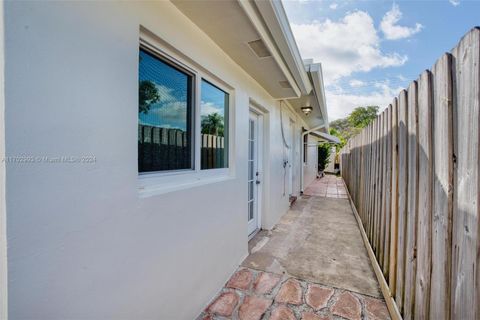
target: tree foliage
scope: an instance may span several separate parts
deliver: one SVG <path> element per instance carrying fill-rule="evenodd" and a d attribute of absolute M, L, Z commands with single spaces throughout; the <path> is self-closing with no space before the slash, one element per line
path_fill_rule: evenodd
<path fill-rule="evenodd" d="M 330 127 L 330 134 L 334 136 L 339 138 L 340 142 L 340 143 L 335 145 L 337 154 L 341 149 L 346 143 L 347 141 L 343 135 L 340 133 L 342 132 L 333 127 Z"/>
<path fill-rule="evenodd" d="M 372 121 L 377 117 L 377 115 L 379 108 L 378 106 L 368 106 L 364 107 L 358 107 L 353 110 L 348 117 L 348 120 L 353 127 L 356 128 L 363 128 L 365 127 Z"/>
<path fill-rule="evenodd" d="M 323 171 L 324 171 L 330 162 L 331 148 L 332 147 L 330 143 L 323 143 L 319 144 L 318 149 L 318 170 Z"/>
<path fill-rule="evenodd" d="M 160 101 L 160 96 L 157 88 L 153 82 L 148 80 L 144 80 L 139 82 L 139 113 L 147 114 L 150 109 L 151 105 L 152 105 Z"/>
<path fill-rule="evenodd" d="M 339 138 L 341 142 L 336 148 L 337 152 L 342 148 L 350 138 L 358 134 L 361 130 L 363 128 L 369 125 L 377 116 L 379 108 L 378 106 L 368 106 L 364 107 L 357 107 L 345 118 L 340 119 L 330 122 L 330 134 L 331 134 Z"/>
<path fill-rule="evenodd" d="M 223 118 L 220 114 L 215 112 L 216 113 L 209 114 L 202 119 L 201 124 L 201 132 L 204 134 L 210 134 L 218 136 L 224 136 L 224 122 Z"/>
<path fill-rule="evenodd" d="M 347 116 L 347 118 L 339 119 L 331 122 L 330 125 L 330 134 L 331 134 L 337 137 L 341 140 L 341 143 L 337 149 L 338 150 L 340 150 L 350 138 L 356 135 L 361 129 L 362 128 L 357 128 L 352 126 L 350 122 Z"/>

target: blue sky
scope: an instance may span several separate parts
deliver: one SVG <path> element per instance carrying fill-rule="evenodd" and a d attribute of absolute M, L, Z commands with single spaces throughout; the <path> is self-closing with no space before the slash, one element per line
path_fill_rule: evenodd
<path fill-rule="evenodd" d="M 356 107 L 362 105 L 379 105 L 382 110 L 394 97 L 424 70 L 430 68 L 443 53 L 451 50 L 465 33 L 475 26 L 480 25 L 480 0 L 474 1 L 451 0 L 437 1 L 362 1 L 344 0 L 340 1 L 314 0 L 284 0 L 283 3 L 303 58 L 314 58 L 315 62 L 321 62 L 326 86 L 327 105 L 330 120 L 344 117 Z"/>
<path fill-rule="evenodd" d="M 177 128 L 185 131 L 187 126 L 187 107 L 188 85 L 188 76 L 165 63 L 141 49 L 140 53 L 139 76 L 139 81 L 150 81 L 154 83 L 160 98 L 158 102 L 151 105 L 147 114 L 139 113 L 139 122 L 143 124 L 168 128 Z"/>
<path fill-rule="evenodd" d="M 140 53 L 139 76 L 139 81 L 147 80 L 154 83 L 160 98 L 158 102 L 151 105 L 147 113 L 139 113 L 139 120 L 142 124 L 167 128 L 175 128 L 183 130 L 187 130 L 187 107 L 188 85 L 189 77 L 184 73 L 163 62 L 145 51 L 141 50 Z M 201 86 L 201 117 L 214 113 L 217 113 L 224 117 L 225 109 L 225 93 L 216 87 L 206 81 L 202 81 Z"/>
<path fill-rule="evenodd" d="M 224 117 L 225 111 L 225 92 L 224 92 L 213 85 L 205 81 L 202 81 L 201 86 L 201 116 L 203 117 L 209 114 L 217 113 Z"/>

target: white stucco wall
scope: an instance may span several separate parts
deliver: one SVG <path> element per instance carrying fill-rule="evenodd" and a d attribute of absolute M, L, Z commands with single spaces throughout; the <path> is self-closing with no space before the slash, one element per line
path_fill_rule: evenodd
<path fill-rule="evenodd" d="M 308 135 L 307 161 L 304 165 L 304 188 L 305 188 L 316 179 L 318 171 L 318 138 L 311 135 Z"/>
<path fill-rule="evenodd" d="M 0 162 L 0 319 L 7 319 L 8 315 L 8 302 L 7 285 L 8 281 L 7 272 L 7 251 L 6 220 L 5 175 L 5 161 Z M 4 17 L 3 2 L 0 6 L 0 158 L 3 160 L 5 157 L 5 114 L 4 69 Z"/>
<path fill-rule="evenodd" d="M 329 156 L 330 161 L 327 167 L 326 169 L 325 167 L 325 172 L 331 173 L 335 173 L 335 164 L 336 150 L 335 146 L 332 146 L 330 150 L 330 158 Z"/>
<path fill-rule="evenodd" d="M 72 156 L 95 155 L 96 164 L 38 162 L 23 164 L 8 163 L 6 168 L 8 264 L 8 305 L 10 319 L 193 319 L 217 292 L 247 254 L 246 214 L 247 184 L 247 136 L 249 99 L 253 99 L 267 111 L 265 187 L 263 227 L 271 228 L 288 209 L 288 196 L 282 196 L 283 187 L 282 146 L 279 118 L 279 102 L 275 101 L 200 30 L 169 2 L 112 2 L 108 3 L 66 2 L 5 2 L 6 67 L 5 72 L 6 156 Z M 233 140 L 234 156 L 229 163 L 234 169 L 229 177 L 217 182 L 208 181 L 202 186 L 186 186 L 177 191 L 146 197 L 139 197 L 137 165 L 137 89 L 139 28 L 142 25 L 234 88 Z M 316 151 L 310 148 L 309 158 L 316 167 Z M 306 181 L 311 180 L 313 166 L 306 171 Z"/>

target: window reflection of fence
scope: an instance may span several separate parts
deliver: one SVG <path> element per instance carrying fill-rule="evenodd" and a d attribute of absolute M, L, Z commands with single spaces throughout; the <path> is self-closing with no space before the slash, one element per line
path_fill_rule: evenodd
<path fill-rule="evenodd" d="M 138 130 L 138 158 L 139 172 L 187 169 L 192 168 L 191 145 L 189 141 L 187 132 L 180 129 L 156 127 L 145 125 L 139 125 Z M 225 159 L 225 146 L 224 137 L 207 134 L 201 134 L 201 169 L 214 168 L 220 168 L 224 167 Z"/>
<path fill-rule="evenodd" d="M 209 134 L 201 134 L 201 168 L 204 169 L 221 168 L 225 167 L 225 146 L 224 137 L 217 136 Z"/>

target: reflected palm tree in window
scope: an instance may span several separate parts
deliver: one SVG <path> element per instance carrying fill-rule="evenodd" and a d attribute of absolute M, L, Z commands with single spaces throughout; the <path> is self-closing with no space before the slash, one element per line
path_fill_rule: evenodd
<path fill-rule="evenodd" d="M 224 117 L 218 113 L 215 112 L 204 116 L 201 122 L 201 130 L 203 134 L 211 134 L 217 136 L 224 136 Z"/>

